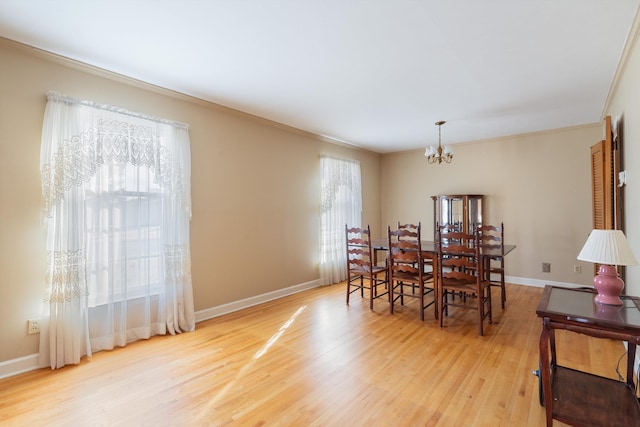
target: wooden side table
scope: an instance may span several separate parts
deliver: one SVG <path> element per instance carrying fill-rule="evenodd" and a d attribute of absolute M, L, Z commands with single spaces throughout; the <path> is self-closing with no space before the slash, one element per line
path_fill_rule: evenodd
<path fill-rule="evenodd" d="M 587 289 L 574 289 L 551 286 L 546 286 L 536 312 L 542 320 L 542 330 L 539 343 L 540 359 L 540 375 L 543 389 L 547 426 L 553 426 L 553 418 L 570 425 L 581 426 L 640 426 L 640 404 L 636 396 L 633 375 L 633 368 L 636 350 L 636 344 L 640 343 L 640 299 L 631 297 L 623 297 L 624 306 L 599 305 L 594 302 L 595 290 Z M 555 334 L 556 328 L 600 338 L 605 338 L 626 341 L 628 345 L 626 381 L 618 381 L 569 368 L 557 364 Z"/>

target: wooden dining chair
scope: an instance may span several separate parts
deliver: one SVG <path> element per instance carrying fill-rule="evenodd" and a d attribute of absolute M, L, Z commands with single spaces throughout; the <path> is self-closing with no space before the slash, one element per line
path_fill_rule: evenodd
<path fill-rule="evenodd" d="M 483 257 L 484 261 L 484 271 L 492 286 L 500 288 L 501 302 L 502 309 L 505 309 L 506 299 L 504 256 L 504 225 L 502 222 L 500 226 L 485 225 L 477 227 L 478 238 L 481 251 L 489 251 L 495 255 Z"/>
<path fill-rule="evenodd" d="M 419 300 L 419 311 L 420 319 L 424 321 L 424 313 L 426 308 L 433 304 L 435 316 L 437 319 L 436 300 L 436 292 L 433 273 L 425 271 L 423 255 L 421 245 L 421 231 L 419 225 L 414 231 L 403 227 L 393 231 L 388 225 L 388 245 L 389 291 L 390 313 L 394 313 L 394 305 L 398 302 L 403 306 L 406 298 L 413 298 Z M 433 299 L 427 302 L 425 296 L 433 294 Z"/>
<path fill-rule="evenodd" d="M 398 230 L 407 230 L 411 232 L 412 239 L 417 236 L 413 233 L 417 233 L 417 230 L 421 229 L 421 222 L 418 222 L 418 224 L 408 223 L 403 224 L 398 221 Z M 423 257 L 423 265 L 426 273 L 430 274 L 434 274 L 433 269 L 433 265 L 432 258 L 427 257 Z"/>
<path fill-rule="evenodd" d="M 441 234 L 445 234 L 445 244 L 447 243 L 446 238 L 451 239 L 453 238 L 451 233 L 458 232 L 462 232 L 459 224 L 455 224 L 445 223 L 441 224 L 436 222 L 436 227 L 434 235 L 434 239 L 437 244 Z"/>
<path fill-rule="evenodd" d="M 490 282 L 484 279 L 483 264 L 480 257 L 480 251 L 477 233 L 468 234 L 456 231 L 448 232 L 443 232 L 444 227 L 439 227 L 437 232 L 438 236 L 436 244 L 437 248 L 437 288 L 439 305 L 438 310 L 440 314 L 440 326 L 443 327 L 444 317 L 449 315 L 449 308 L 454 307 L 462 309 L 472 309 L 477 311 L 477 318 L 479 335 L 484 335 L 483 321 L 488 318 L 488 323 L 492 324 L 491 289 Z M 454 295 L 462 295 L 462 298 L 453 298 Z"/>
<path fill-rule="evenodd" d="M 349 304 L 350 295 L 354 292 L 360 290 L 360 294 L 364 299 L 364 290 L 368 288 L 369 294 L 369 301 L 370 309 L 373 309 L 373 304 L 374 300 L 388 294 L 388 270 L 385 262 L 385 266 L 379 266 L 375 264 L 374 259 L 376 259 L 375 254 L 372 249 L 371 240 L 371 234 L 369 224 L 366 228 L 352 227 L 345 226 L 347 266 L 347 286 L 346 303 Z"/>

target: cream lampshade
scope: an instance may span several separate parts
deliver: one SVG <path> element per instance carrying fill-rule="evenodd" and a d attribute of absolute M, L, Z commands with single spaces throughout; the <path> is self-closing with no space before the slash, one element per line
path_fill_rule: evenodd
<path fill-rule="evenodd" d="M 594 278 L 594 285 L 598 291 L 598 295 L 594 298 L 597 303 L 613 305 L 622 305 L 619 295 L 624 287 L 624 283 L 617 273 L 615 266 L 624 266 L 639 265 L 633 254 L 624 234 L 621 230 L 599 230 L 593 229 L 577 258 L 579 260 L 601 264 L 598 273 Z"/>

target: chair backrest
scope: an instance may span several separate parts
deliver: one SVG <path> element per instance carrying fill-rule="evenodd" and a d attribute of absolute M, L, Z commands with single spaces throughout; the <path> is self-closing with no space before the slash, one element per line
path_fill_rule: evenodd
<path fill-rule="evenodd" d="M 489 225 L 477 226 L 476 232 L 481 250 L 490 250 L 500 255 L 504 255 L 504 226 L 502 222 L 500 226 Z"/>
<path fill-rule="evenodd" d="M 367 272 L 371 272 L 373 269 L 373 253 L 371 243 L 371 238 L 370 227 L 368 224 L 366 228 L 354 227 L 349 227 L 345 224 L 346 249 L 347 261 L 347 268 L 348 272 L 355 270 L 359 270 Z"/>
<path fill-rule="evenodd" d="M 451 232 L 462 231 L 462 224 L 460 223 L 450 224 L 452 223 L 445 223 L 441 224 L 437 223 L 437 229 L 447 233 Z"/>
<path fill-rule="evenodd" d="M 421 225 L 420 221 L 417 225 L 408 223 L 406 224 L 402 224 L 398 221 L 398 227 L 396 231 L 394 231 L 394 236 L 399 240 L 416 240 L 414 239 L 420 240 Z"/>
<path fill-rule="evenodd" d="M 482 265 L 480 261 L 478 238 L 477 234 L 470 234 L 457 231 L 453 231 L 447 232 L 447 226 L 441 226 L 438 230 L 437 248 L 438 256 L 438 272 L 443 284 L 452 283 L 466 284 L 471 283 L 479 283 L 482 276 Z"/>
<path fill-rule="evenodd" d="M 421 266 L 423 265 L 421 246 L 421 228 L 419 224 L 416 229 L 400 228 L 393 230 L 388 225 L 389 267 L 392 275 L 397 274 L 410 274 L 420 278 L 423 273 Z"/>
<path fill-rule="evenodd" d="M 447 244 L 451 241 L 453 242 L 455 238 L 453 233 L 458 233 L 462 232 L 460 224 L 452 224 L 446 223 L 442 224 L 436 223 L 436 234 L 434 237 L 436 244 L 437 244 L 443 234 L 444 236 L 444 243 Z"/>
<path fill-rule="evenodd" d="M 399 230 L 404 229 L 416 232 L 420 227 L 421 229 L 421 223 L 415 224 L 410 223 L 402 224 L 398 220 L 398 225 L 397 229 Z"/>

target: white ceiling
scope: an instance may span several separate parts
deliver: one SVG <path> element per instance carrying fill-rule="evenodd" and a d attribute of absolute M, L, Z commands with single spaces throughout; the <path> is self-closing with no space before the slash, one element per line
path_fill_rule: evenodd
<path fill-rule="evenodd" d="M 448 121 L 442 128 L 443 144 L 458 143 L 599 122 L 603 108 L 640 0 L 146 0 L 0 0 L 0 36 L 179 92 L 382 153 L 420 148 L 438 142 L 436 120 Z"/>

